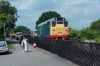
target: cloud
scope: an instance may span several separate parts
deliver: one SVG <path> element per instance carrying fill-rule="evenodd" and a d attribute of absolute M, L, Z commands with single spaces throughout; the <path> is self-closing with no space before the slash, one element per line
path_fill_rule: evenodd
<path fill-rule="evenodd" d="M 82 28 L 84 25 L 85 27 L 90 25 L 91 23 L 92 22 L 97 19 L 100 18 L 100 13 L 99 15 L 100 10 L 99 7 L 100 9 L 100 4 L 99 0 L 94 0 L 96 1 L 92 0 L 65 0 L 67 1 L 63 3 L 62 8 L 59 8 L 59 12 L 60 12 L 62 16 L 66 17 L 66 18 L 72 26 L 77 27 L 75 28 L 79 27 L 77 28 Z M 77 26 L 74 25 L 78 24 L 77 25 Z"/>
<path fill-rule="evenodd" d="M 10 2 L 12 6 L 14 6 L 18 9 L 20 6 L 21 2 L 22 1 L 18 0 L 16 2 L 12 0 L 11 2 Z"/>
<path fill-rule="evenodd" d="M 21 0 L 21 3 L 19 7 L 19 10 L 26 10 L 28 9 L 31 10 L 29 9 L 33 10 L 31 9 L 38 10 L 42 10 L 49 9 L 53 9 L 59 7 L 57 3 L 55 2 L 57 1 L 51 0 Z"/>
<path fill-rule="evenodd" d="M 23 9 L 28 10 L 26 9 L 31 9 L 32 5 L 33 3 L 34 5 L 34 0 L 22 0 L 21 4 L 19 8 L 19 9 Z"/>
<path fill-rule="evenodd" d="M 15 5 L 17 8 L 18 10 L 18 14 L 21 16 L 18 18 L 18 22 L 16 23 L 17 25 L 21 24 L 26 26 L 33 30 L 34 28 L 35 30 L 35 24 L 38 19 L 43 12 L 48 11 L 55 11 L 61 15 L 61 16 L 66 18 L 69 22 L 69 24 L 75 28 L 79 28 L 80 29 L 84 27 L 85 25 L 85 27 L 90 25 L 91 23 L 92 22 L 100 18 L 100 8 L 99 10 L 100 6 L 100 0 L 15 0 L 17 1 L 13 0 L 10 0 L 12 5 Z M 31 25 L 28 25 L 29 24 Z"/>

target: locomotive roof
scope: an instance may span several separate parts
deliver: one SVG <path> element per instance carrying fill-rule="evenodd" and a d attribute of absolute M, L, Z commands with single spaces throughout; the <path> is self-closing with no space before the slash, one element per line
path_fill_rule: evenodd
<path fill-rule="evenodd" d="M 56 19 L 54 18 L 59 18 L 59 17 L 55 17 L 53 18 L 52 18 L 43 22 L 38 25 L 39 26 L 40 26 L 47 23 L 49 21 L 54 21 Z M 62 18 L 63 18 L 65 17 L 60 17 Z"/>
<path fill-rule="evenodd" d="M 39 24 L 38 26 L 40 26 L 47 23 L 48 21 L 52 21 L 56 18 L 52 18 L 48 20 Z"/>

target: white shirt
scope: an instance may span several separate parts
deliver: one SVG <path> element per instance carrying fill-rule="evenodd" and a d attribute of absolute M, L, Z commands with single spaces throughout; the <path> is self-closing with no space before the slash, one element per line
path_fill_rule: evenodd
<path fill-rule="evenodd" d="M 25 46 L 25 49 L 23 50 L 28 50 L 28 45 L 26 40 L 23 40 L 22 43 L 24 42 Z"/>
<path fill-rule="evenodd" d="M 34 46 L 36 46 L 35 42 L 33 45 Z"/>

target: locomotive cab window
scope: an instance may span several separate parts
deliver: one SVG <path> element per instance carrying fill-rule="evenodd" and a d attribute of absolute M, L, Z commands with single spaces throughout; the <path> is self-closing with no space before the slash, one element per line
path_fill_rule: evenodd
<path fill-rule="evenodd" d="M 39 30 L 40 30 L 40 27 L 36 28 Z"/>
<path fill-rule="evenodd" d="M 47 22 L 47 23 L 49 26 L 50 27 L 51 27 L 50 22 Z"/>
<path fill-rule="evenodd" d="M 37 31 L 34 31 L 34 33 L 37 33 Z"/>
<path fill-rule="evenodd" d="M 56 26 L 56 22 L 52 22 L 52 27 L 55 27 Z"/>
<path fill-rule="evenodd" d="M 68 22 L 64 22 L 64 26 L 67 27 L 68 26 Z"/>
<path fill-rule="evenodd" d="M 58 17 L 58 18 L 55 19 L 57 20 L 64 20 L 66 19 L 62 17 Z"/>

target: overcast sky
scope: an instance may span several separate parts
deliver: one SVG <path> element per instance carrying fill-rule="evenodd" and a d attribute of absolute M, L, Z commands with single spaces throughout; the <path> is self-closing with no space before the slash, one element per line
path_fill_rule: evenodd
<path fill-rule="evenodd" d="M 21 17 L 19 17 L 17 23 L 16 21 L 16 25 L 22 25 L 27 27 L 32 30 L 35 30 L 35 24 L 38 19 L 43 12 L 50 11 L 55 11 L 61 15 L 61 16 L 66 18 L 69 23 L 69 27 L 70 26 L 76 29 L 82 29 L 86 27 L 89 27 L 91 25 L 91 21 L 92 22 L 99 19 L 100 17 L 100 0 L 8 0 L 11 4 L 11 5 L 16 7 L 18 11 L 18 15 Z"/>

